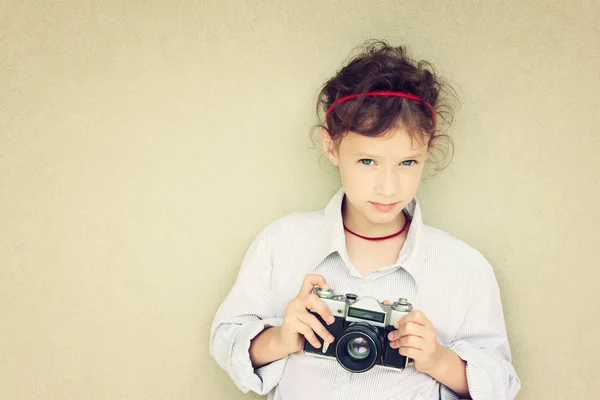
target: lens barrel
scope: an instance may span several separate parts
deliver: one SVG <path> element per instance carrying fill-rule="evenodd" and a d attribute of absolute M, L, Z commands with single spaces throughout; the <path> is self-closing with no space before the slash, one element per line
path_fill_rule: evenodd
<path fill-rule="evenodd" d="M 376 328 L 370 325 L 361 323 L 356 323 L 346 327 L 338 338 L 335 353 L 338 363 L 347 370 L 355 373 L 368 371 L 375 366 L 377 360 L 380 358 L 382 349 L 382 340 Z"/>

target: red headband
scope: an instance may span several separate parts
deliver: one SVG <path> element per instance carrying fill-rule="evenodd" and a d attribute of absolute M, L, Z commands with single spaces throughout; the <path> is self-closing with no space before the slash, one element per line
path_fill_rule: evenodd
<path fill-rule="evenodd" d="M 366 96 L 383 96 L 400 97 L 415 100 L 420 102 L 427 106 L 432 114 L 434 125 L 436 125 L 436 114 L 434 108 L 427 102 L 423 100 L 419 97 L 415 95 L 409 93 L 392 91 L 373 91 L 363 94 Z M 348 100 L 363 96 L 360 92 L 359 94 L 353 94 L 341 97 L 333 103 L 328 109 L 326 115 L 326 121 L 327 121 L 331 112 L 335 106 Z"/>

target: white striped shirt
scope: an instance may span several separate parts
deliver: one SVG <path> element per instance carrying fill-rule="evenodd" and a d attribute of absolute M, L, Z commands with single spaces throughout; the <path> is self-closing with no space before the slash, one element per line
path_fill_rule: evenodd
<path fill-rule="evenodd" d="M 356 293 L 359 297 L 371 296 L 380 300 L 406 298 L 432 322 L 439 343 L 451 349 L 467 362 L 467 379 L 472 399 L 513 399 L 520 388 L 520 382 L 512 365 L 499 290 L 492 267 L 478 251 L 446 233 L 423 223 L 419 204 L 415 198 L 405 209 L 411 223 L 405 243 L 395 264 L 377 269 L 364 276 L 349 261 L 346 249 L 341 210 L 344 193 L 342 187 L 323 210 L 305 213 L 294 213 L 275 221 L 260 232 L 244 257 L 235 285 L 217 312 L 212 326 L 210 346 L 211 354 L 242 391 L 269 395 L 270 400 L 303 400 L 312 398 L 338 400 L 393 399 L 459 399 L 456 394 L 426 374 L 417 371 L 412 364 L 402 370 L 391 370 L 376 367 L 364 373 L 351 373 L 342 368 L 335 359 L 316 358 L 299 352 L 254 370 L 249 355 L 250 341 L 266 327 L 281 325 L 287 304 L 296 296 L 305 275 L 309 273 L 323 274 L 330 288 L 339 293 Z"/>

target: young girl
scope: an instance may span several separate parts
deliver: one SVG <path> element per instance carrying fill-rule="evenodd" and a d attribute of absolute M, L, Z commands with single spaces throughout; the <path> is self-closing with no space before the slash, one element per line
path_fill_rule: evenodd
<path fill-rule="evenodd" d="M 216 314 L 211 333 L 210 352 L 240 389 L 269 395 L 269 399 L 299 400 L 312 399 L 513 399 L 520 388 L 520 382 L 512 366 L 499 290 L 492 267 L 478 251 L 446 233 L 424 224 L 416 196 L 425 163 L 442 136 L 436 129 L 437 115 L 443 105 L 438 99 L 443 86 L 424 62 L 416 63 L 406 57 L 404 49 L 378 41 L 369 45 L 324 85 L 318 102 L 324 117 L 321 130 L 324 153 L 340 171 L 342 186 L 323 210 L 306 213 L 295 213 L 275 221 L 259 233 L 243 260 L 236 283 Z M 415 308 L 397 322 L 388 336 L 390 349 L 412 360 L 405 369 L 374 368 L 362 373 L 349 372 L 333 358 L 311 357 L 302 351 L 305 340 L 318 349 L 322 344 L 336 346 L 336 340 L 327 329 L 333 318 L 330 310 L 314 292 L 315 286 L 385 301 L 406 298 Z M 309 310 L 315 310 L 326 323 L 322 324 Z"/>

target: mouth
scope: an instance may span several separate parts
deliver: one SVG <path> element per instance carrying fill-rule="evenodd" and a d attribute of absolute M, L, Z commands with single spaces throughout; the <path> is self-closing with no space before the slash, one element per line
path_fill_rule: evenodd
<path fill-rule="evenodd" d="M 374 207 L 376 209 L 381 212 L 388 212 L 395 208 L 396 205 L 399 204 L 398 202 L 394 203 L 380 203 L 370 202 Z"/>

